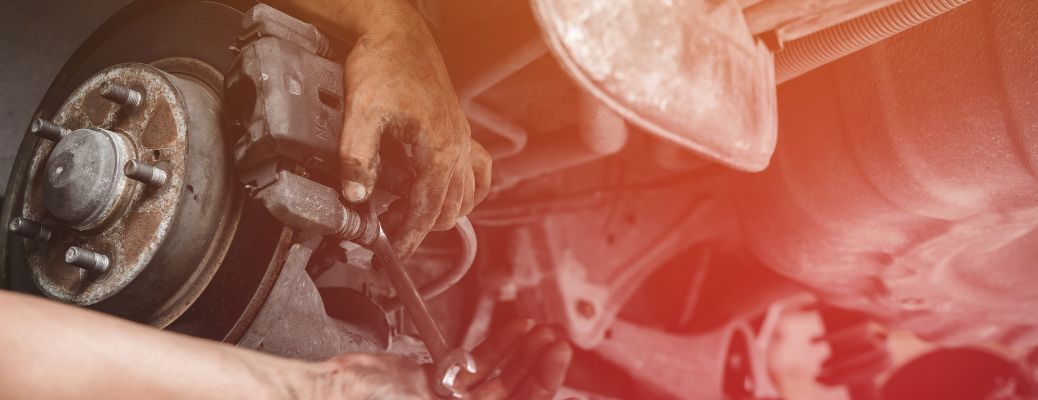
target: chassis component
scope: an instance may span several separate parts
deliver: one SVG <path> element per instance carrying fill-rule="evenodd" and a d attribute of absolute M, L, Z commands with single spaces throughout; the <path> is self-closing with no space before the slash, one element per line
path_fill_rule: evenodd
<path fill-rule="evenodd" d="M 339 319 L 331 318 L 306 268 L 321 240 L 316 234 L 332 234 L 370 244 L 378 230 L 374 217 L 343 208 L 335 191 L 314 180 L 326 181 L 335 157 L 300 157 L 304 154 L 334 154 L 338 136 L 314 135 L 312 116 L 331 133 L 330 117 L 341 122 L 341 66 L 316 55 L 327 44 L 316 30 L 266 23 L 273 10 L 261 6 L 246 16 L 236 9 L 211 2 L 180 2 L 172 4 L 138 3 L 110 19 L 69 63 L 42 104 L 13 171 L 4 210 L 9 229 L 3 272 L 13 290 L 40 294 L 186 334 L 237 343 L 286 356 L 316 360 L 347 352 L 385 350 L 390 344 L 384 321 L 338 312 Z M 279 67 L 324 66 L 324 80 L 282 80 L 242 102 L 223 98 L 225 72 L 234 75 L 232 95 L 240 95 L 250 71 L 267 74 L 273 60 Z M 222 105 L 271 105 L 268 97 L 285 101 L 302 94 L 313 95 L 314 101 L 293 109 L 231 114 L 232 119 L 246 117 L 255 130 L 225 132 L 221 123 Z M 272 50 L 299 47 L 278 34 L 303 41 L 301 62 L 285 62 L 282 52 L 263 59 L 248 58 L 276 43 L 286 45 Z M 160 46 L 139 46 L 134 42 L 163 34 L 161 28 L 193 26 Z M 349 298 L 353 309 L 383 312 L 370 299 L 329 291 L 336 298 Z M 235 180 L 230 148 L 237 138 L 238 177 L 251 186 L 251 200 Z M 330 105 L 325 92 L 339 90 L 340 102 Z M 225 47 L 236 42 L 242 61 L 234 65 L 236 54 Z M 402 352 L 421 359 L 421 351 L 406 346 Z M 184 45 L 202 36 L 207 46 Z M 205 24 L 190 23 L 205 14 Z M 244 18 L 245 39 L 238 38 Z M 287 229 L 278 219 L 298 230 Z"/>
<path fill-rule="evenodd" d="M 249 185 L 262 188 L 275 180 L 279 169 L 290 168 L 288 164 L 304 166 L 311 172 L 335 176 L 337 172 L 338 149 L 344 102 L 342 65 L 323 57 L 330 53 L 328 40 L 310 24 L 306 24 L 265 5 L 260 5 L 247 11 L 243 24 L 244 33 L 236 40 L 235 51 L 239 54 L 225 84 L 229 107 L 227 116 L 236 136 L 241 135 L 235 146 L 235 159 L 240 179 Z"/>
<path fill-rule="evenodd" d="M 226 92 L 239 95 L 228 99 L 229 103 L 246 112 L 231 114 L 232 126 L 240 126 L 246 121 L 248 134 L 240 139 L 236 152 L 239 172 L 248 185 L 263 185 L 254 192 L 275 216 L 288 225 L 309 233 L 329 235 L 370 247 L 419 333 L 435 365 L 434 388 L 439 395 L 461 398 L 461 393 L 454 386 L 455 379 L 461 371 L 476 372 L 473 357 L 464 349 L 450 347 L 417 287 L 380 226 L 373 207 L 365 214 L 344 207 L 333 189 L 284 170 L 305 164 L 306 174 L 315 173 L 333 174 L 343 112 L 342 65 L 322 58 L 319 53 L 327 40 L 313 27 L 261 3 L 246 12 L 244 35 L 238 41 L 240 54 Z M 295 262 L 306 265 L 309 257 Z M 271 167 L 277 172 L 273 177 L 268 173 Z"/>
<path fill-rule="evenodd" d="M 829 301 L 869 311 L 891 323 L 967 342 L 993 336 L 1015 344 L 1034 344 L 1034 321 L 1025 305 L 1033 303 L 1027 261 L 1034 255 L 1032 101 L 1033 68 L 1019 56 L 1033 53 L 1028 3 L 977 3 L 954 12 L 962 26 L 934 25 L 785 84 L 780 92 L 783 131 L 773 167 L 759 176 L 733 176 L 665 141 L 652 140 L 603 100 L 570 81 L 548 53 L 572 58 L 576 48 L 550 32 L 545 45 L 531 28 L 512 40 L 457 30 L 459 13 L 443 13 L 447 62 L 493 64 L 452 66 L 451 76 L 471 78 L 459 93 L 479 138 L 489 140 L 499 170 L 497 194 L 473 214 L 481 239 L 481 282 L 469 279 L 465 297 L 446 292 L 446 331 L 468 328 L 465 343 L 477 343 L 498 312 L 534 316 L 562 325 L 590 366 L 612 365 L 635 387 L 623 396 L 771 396 L 758 362 L 770 329 L 759 308 L 779 296 L 767 292 L 787 282 L 762 270 L 736 270 L 734 265 L 749 258 L 743 238 L 767 264 L 826 295 Z M 166 270 L 127 262 L 123 254 L 69 239 L 97 239 L 150 195 L 188 192 L 183 171 L 150 161 L 132 130 L 96 123 L 75 126 L 58 116 L 61 104 L 80 87 L 89 87 L 86 107 L 116 108 L 113 121 L 142 119 L 155 104 L 154 90 L 129 80 L 106 88 L 89 79 L 113 64 L 171 81 L 176 97 L 188 98 L 180 86 L 223 88 L 222 76 L 234 77 L 227 94 L 261 100 L 230 110 L 240 124 L 214 129 L 239 164 L 238 177 L 251 186 L 251 199 L 235 186 L 224 200 L 240 201 L 241 210 L 219 208 L 239 224 L 213 240 L 194 231 L 184 237 L 228 246 L 224 257 L 200 270 L 178 291 L 142 315 L 169 313 L 168 329 L 309 360 L 347 351 L 392 349 L 397 333 L 411 329 L 383 275 L 362 257 L 345 256 L 312 233 L 340 232 L 350 223 L 332 188 L 335 153 L 327 151 L 343 99 L 335 64 L 323 59 L 335 50 L 309 24 L 266 25 L 261 13 L 245 17 L 246 37 L 234 43 L 245 59 L 279 61 L 277 36 L 305 44 L 298 63 L 284 62 L 280 70 L 233 70 L 234 54 L 224 48 L 241 32 L 242 11 L 210 2 L 142 2 L 121 13 L 88 41 L 48 92 L 30 132 L 54 143 L 73 138 L 111 160 L 79 181 L 103 185 L 61 186 L 60 190 L 112 188 L 74 201 L 45 203 L 46 173 L 82 151 L 64 148 L 42 156 L 49 142 L 27 137 L 5 201 L 3 221 L 8 222 L 0 278 L 16 290 L 39 293 L 33 272 L 53 269 L 77 278 L 63 283 L 100 282 L 129 267 L 141 270 L 123 289 L 89 307 L 106 310 L 132 286 Z M 778 51 L 783 39 L 807 38 L 812 31 L 894 3 L 890 0 L 807 2 L 785 0 L 707 1 L 673 1 L 704 16 L 719 15 L 732 24 L 703 24 L 682 32 L 736 32 L 736 41 L 692 46 L 713 51 Z M 830 340 L 835 354 L 823 380 L 870 387 L 870 379 L 843 379 L 862 353 L 840 351 L 842 341 Z M 725 66 L 692 56 L 711 52 L 689 54 L 688 63 L 664 63 L 665 68 L 693 67 L 691 75 Z M 537 17 L 543 22 L 566 6 L 594 2 L 541 0 Z M 280 118 L 269 110 L 294 107 L 328 111 L 300 119 Z M 633 98 L 621 78 L 613 75 L 612 97 Z M 753 58 L 741 52 L 735 71 L 756 71 Z M 667 265 L 680 270 L 661 284 L 652 277 Z M 933 45 L 935 37 L 954 44 L 961 57 Z M 26 261 L 43 254 L 53 261 L 34 270 Z M 446 246 L 424 249 L 445 259 L 457 250 Z M 468 268 L 456 268 L 444 282 L 456 283 Z M 998 61 L 958 67 L 961 58 Z M 529 8 L 525 1 L 504 1 L 496 6 Z M 588 391 L 611 384 L 593 376 Z M 731 136 L 706 134 L 699 138 L 729 140 L 747 132 Z M 765 280 L 764 288 L 730 283 Z M 339 206 L 307 215 L 318 204 Z M 752 85 L 763 77 L 725 82 Z M 995 44 L 979 48 L 977 34 Z M 148 241 L 162 251 L 168 239 Z M 626 2 L 631 10 L 655 5 Z M 730 281 L 712 280 L 726 271 Z M 479 317 L 468 325 L 468 309 Z"/>
<path fill-rule="evenodd" d="M 219 75 L 203 63 L 178 59 L 169 59 L 156 62 L 182 74 L 182 78 L 145 64 L 123 64 L 98 73 L 75 90 L 54 117 L 54 124 L 74 131 L 57 141 L 41 141 L 29 166 L 21 217 L 49 225 L 55 234 L 48 241 L 26 240 L 27 262 L 38 288 L 49 297 L 77 305 L 93 305 L 112 299 L 97 307 L 102 311 L 162 327 L 178 317 L 206 286 L 230 245 L 228 233 L 236 229 L 241 199 L 233 194 L 222 138 L 210 132 L 219 132 L 220 100 L 215 89 L 201 80 Z M 167 176 L 168 184 L 155 187 L 136 182 L 130 176 L 141 176 L 141 167 L 133 168 L 135 163 L 153 164 L 163 172 L 150 172 Z M 117 82 L 134 100 L 132 109 L 123 103 L 104 101 L 105 89 Z M 94 270 L 91 274 L 65 264 L 72 264 Z M 144 270 L 151 264 L 162 265 L 161 269 Z"/>
<path fill-rule="evenodd" d="M 691 0 L 668 2 L 623 1 L 607 3 L 579 0 L 538 0 L 533 2 L 535 12 L 546 35 L 548 46 L 559 59 L 567 72 L 582 88 L 632 123 L 659 136 L 733 168 L 748 171 L 760 171 L 766 167 L 774 149 L 777 132 L 773 61 L 767 47 L 752 36 L 737 2 Z"/>
<path fill-rule="evenodd" d="M 113 17 L 87 41 L 65 67 L 42 101 L 36 116 L 57 125 L 36 122 L 30 131 L 56 131 L 66 140 L 78 135 L 70 128 L 92 128 L 80 134 L 79 145 L 55 153 L 55 163 L 45 169 L 54 142 L 29 134 L 22 142 L 4 201 L 3 222 L 19 226 L 20 216 L 41 223 L 52 234 L 50 240 L 27 239 L 2 231 L 3 283 L 13 290 L 47 295 L 178 332 L 218 340 L 237 341 L 256 315 L 281 267 L 290 236 L 257 203 L 244 201 L 244 193 L 233 182 L 229 153 L 221 135 L 222 73 L 228 70 L 234 56 L 226 49 L 240 31 L 241 12 L 225 5 L 206 2 L 183 2 L 170 4 L 136 3 Z M 131 157 L 160 168 L 168 177 L 162 185 L 150 186 L 129 178 L 149 179 L 121 163 Z M 106 272 L 88 272 L 64 263 L 66 258 L 81 266 L 101 266 L 99 254 L 110 261 Z M 91 191 L 95 183 L 104 182 L 115 190 Z M 151 39 L 172 30 L 179 33 L 159 42 Z M 83 145 L 97 147 L 98 152 L 87 154 Z M 105 83 L 116 83 L 129 91 Z M 78 247 L 66 255 L 69 246 Z"/>
<path fill-rule="evenodd" d="M 1037 48 L 1032 34 L 1037 28 L 1038 3 L 1027 1 L 975 1 L 896 37 L 782 86 L 782 136 L 772 168 L 760 174 L 735 176 L 739 212 L 748 244 L 765 264 L 821 293 L 828 302 L 869 313 L 884 322 L 951 345 L 991 340 L 1025 348 L 1038 344 L 1038 298 L 1035 290 L 1038 225 L 1038 115 L 1034 107 L 1038 87 Z M 935 38 L 959 45 L 934 47 Z"/>

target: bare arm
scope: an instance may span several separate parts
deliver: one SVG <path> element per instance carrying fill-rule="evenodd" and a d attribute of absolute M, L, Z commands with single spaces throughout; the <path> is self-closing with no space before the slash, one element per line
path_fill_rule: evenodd
<path fill-rule="evenodd" d="M 42 299 L 0 290 L 0 341 L 2 356 L 0 367 L 0 399 L 227 399 L 320 399 L 324 400 L 386 398 L 405 399 L 432 399 L 424 369 L 410 360 L 387 354 L 345 354 L 324 362 L 310 363 L 280 358 L 228 345 L 162 331 L 99 313 Z M 516 321 L 507 325 L 473 352 L 482 374 L 462 376 L 461 383 L 475 399 L 504 399 L 549 400 L 561 385 L 572 354 L 568 345 L 547 327 L 534 328 L 531 322 Z M 486 378 L 494 370 L 501 370 L 500 376 Z"/>
<path fill-rule="evenodd" d="M 280 8 L 308 22 L 314 23 L 324 32 L 331 35 L 344 42 L 351 43 L 363 36 L 399 35 L 405 33 L 403 30 L 425 30 L 424 25 L 409 3 L 403 0 L 273 0 L 266 2 Z M 402 22 L 411 20 L 420 24 Z M 411 19 L 418 18 L 417 22 Z"/>
<path fill-rule="evenodd" d="M 0 343 L 3 347 L 3 360 L 0 364 L 0 398 L 31 399 L 214 399 L 287 399 L 308 397 L 306 391 L 320 374 L 318 365 L 280 358 L 217 343 L 161 331 L 106 315 L 41 299 L 0 290 Z"/>

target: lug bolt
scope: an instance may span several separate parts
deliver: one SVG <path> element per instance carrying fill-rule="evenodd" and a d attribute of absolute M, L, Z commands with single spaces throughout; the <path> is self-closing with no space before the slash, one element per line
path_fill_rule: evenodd
<path fill-rule="evenodd" d="M 143 97 L 141 93 L 127 87 L 115 83 L 105 82 L 101 89 L 101 96 L 111 101 L 119 104 L 130 109 L 135 109 L 141 105 L 143 101 Z"/>
<path fill-rule="evenodd" d="M 8 230 L 12 233 L 29 239 L 47 241 L 52 237 L 52 231 L 40 224 L 24 218 L 18 217 L 13 217 L 9 223 Z"/>
<path fill-rule="evenodd" d="M 105 272 L 109 267 L 110 261 L 107 256 L 81 248 L 73 246 L 66 251 L 65 258 L 65 262 L 71 265 L 81 268 L 96 272 Z"/>
<path fill-rule="evenodd" d="M 40 137 L 54 141 L 58 141 L 71 133 L 71 130 L 58 125 L 50 121 L 45 120 L 41 118 L 35 118 L 32 122 L 30 128 L 30 132 Z"/>
<path fill-rule="evenodd" d="M 137 160 L 129 160 L 124 167 L 124 174 L 128 177 L 154 187 L 162 186 L 167 181 L 168 175 L 163 169 L 147 164 Z"/>

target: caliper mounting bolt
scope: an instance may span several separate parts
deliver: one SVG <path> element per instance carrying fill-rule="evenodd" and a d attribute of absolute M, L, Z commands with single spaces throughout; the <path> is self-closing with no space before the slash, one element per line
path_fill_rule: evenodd
<path fill-rule="evenodd" d="M 127 177 L 138 181 L 150 186 L 157 187 L 164 185 L 168 178 L 168 174 L 163 169 L 150 165 L 144 163 L 138 160 L 129 160 L 124 166 L 124 173 Z"/>
<path fill-rule="evenodd" d="M 119 104 L 131 110 L 139 107 L 143 101 L 143 97 L 141 93 L 125 86 L 110 82 L 105 82 L 101 88 L 101 96 L 111 101 Z"/>
<path fill-rule="evenodd" d="M 102 254 L 94 252 L 88 250 L 73 246 L 66 251 L 65 258 L 65 262 L 71 265 L 88 270 L 101 273 L 107 271 L 111 262 L 108 257 Z"/>
<path fill-rule="evenodd" d="M 31 133 L 43 138 L 54 141 L 59 141 L 63 138 L 71 133 L 71 130 L 58 125 L 50 121 L 39 118 L 35 118 L 32 122 L 30 128 Z"/>
<path fill-rule="evenodd" d="M 18 217 L 13 217 L 10 222 L 8 228 L 10 232 L 28 239 L 47 241 L 52 237 L 52 231 L 40 224 L 24 218 Z"/>

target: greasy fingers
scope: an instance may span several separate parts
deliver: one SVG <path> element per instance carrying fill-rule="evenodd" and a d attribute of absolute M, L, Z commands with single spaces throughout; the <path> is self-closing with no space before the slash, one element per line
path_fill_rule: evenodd
<path fill-rule="evenodd" d="M 538 355 L 537 361 L 526 377 L 522 380 L 511 394 L 509 399 L 538 400 L 548 400 L 553 399 L 565 380 L 566 372 L 572 359 L 572 349 L 568 344 L 562 341 L 555 341 L 542 349 Z"/>
<path fill-rule="evenodd" d="M 469 157 L 474 179 L 474 189 L 473 198 L 474 206 L 482 202 L 488 195 L 491 188 L 492 172 L 492 160 L 490 155 L 480 143 L 473 141 L 471 145 Z"/>
<path fill-rule="evenodd" d="M 437 220 L 432 229 L 436 231 L 441 231 L 453 228 L 459 216 L 464 201 L 464 196 L 466 192 L 472 193 L 465 189 L 466 180 L 464 171 L 467 169 L 467 160 L 463 164 L 459 165 L 455 168 L 442 206 Z"/>
<path fill-rule="evenodd" d="M 500 351 L 503 342 L 492 344 L 486 351 L 481 348 L 477 351 L 491 353 L 486 357 L 479 356 L 485 360 L 498 357 L 504 354 L 507 361 L 499 376 L 478 385 L 469 391 L 469 398 L 478 399 L 535 399 L 552 399 L 563 383 L 572 357 L 572 348 L 548 326 L 539 326 L 530 330 L 516 340 L 515 333 L 524 330 L 523 325 L 512 329 L 512 335 L 505 340 L 513 343 L 510 352 Z M 467 384 L 474 377 L 464 376 Z M 490 369 L 480 374 L 492 373 L 495 369 Z M 487 363 L 479 365 L 480 369 Z"/>
<path fill-rule="evenodd" d="M 381 121 L 368 110 L 362 108 L 356 109 L 352 107 L 346 110 L 344 125 L 341 137 L 339 152 L 342 184 L 344 197 L 350 202 L 358 202 L 366 200 L 371 193 L 376 182 L 378 167 L 378 151 L 382 130 Z"/>
<path fill-rule="evenodd" d="M 464 168 L 461 173 L 464 175 L 464 193 L 459 210 L 459 217 L 467 216 L 471 211 L 475 205 L 474 196 L 474 173 L 471 168 Z"/>
<path fill-rule="evenodd" d="M 439 219 L 454 173 L 453 163 L 457 160 L 446 153 L 420 149 L 415 156 L 415 161 L 418 177 L 410 192 L 408 201 L 409 209 L 401 225 L 397 230 L 396 239 L 394 245 L 397 252 L 402 258 L 408 258 L 415 250 Z"/>
<path fill-rule="evenodd" d="M 457 219 L 468 215 L 476 205 L 484 199 L 489 192 L 491 175 L 491 160 L 489 155 L 483 147 L 477 142 L 471 140 L 469 149 L 455 167 L 453 177 L 439 217 L 432 230 L 438 231 L 450 229 L 456 225 Z"/>
<path fill-rule="evenodd" d="M 405 156 L 415 174 L 413 184 L 404 199 L 409 207 L 398 226 L 389 226 L 396 250 L 401 257 L 408 258 L 432 229 L 445 230 L 454 226 L 458 218 L 465 215 L 489 193 L 491 163 L 486 151 L 472 140 L 468 121 L 457 98 L 445 65 L 434 40 L 417 11 L 405 1 L 370 2 L 387 8 L 391 2 L 393 12 L 380 15 L 391 20 L 389 25 L 359 36 L 345 63 L 346 110 L 340 153 L 344 196 L 352 202 L 369 198 L 377 178 L 380 144 L 401 143 L 409 146 Z M 383 153 L 383 163 L 401 162 Z"/>
<path fill-rule="evenodd" d="M 445 188 L 430 188 L 430 183 L 419 180 L 412 189 L 410 203 L 404 218 L 396 232 L 394 246 L 397 253 L 403 259 L 409 258 L 431 230 L 438 218 L 443 199 L 446 193 Z"/>
<path fill-rule="evenodd" d="M 509 322 L 500 329 L 496 331 L 481 344 L 471 352 L 476 363 L 477 373 L 473 374 L 464 372 L 458 378 L 458 386 L 466 388 L 485 379 L 501 365 L 512 352 L 515 346 L 520 340 L 534 325 L 533 320 L 517 319 Z"/>
<path fill-rule="evenodd" d="M 535 367 L 541 350 L 550 344 L 558 340 L 558 338 L 554 330 L 547 326 L 542 325 L 535 328 L 529 332 L 522 338 L 511 359 L 503 369 L 500 378 L 509 393 L 513 392 L 525 378 Z"/>

